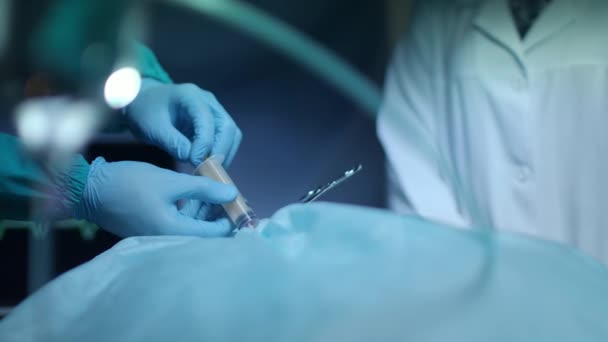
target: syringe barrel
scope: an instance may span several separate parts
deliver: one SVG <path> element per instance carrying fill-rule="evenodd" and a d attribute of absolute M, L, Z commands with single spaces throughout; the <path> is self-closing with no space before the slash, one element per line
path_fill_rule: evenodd
<path fill-rule="evenodd" d="M 258 222 L 258 220 L 255 214 L 243 196 L 239 193 L 235 200 L 231 202 L 222 205 L 228 216 L 237 229 L 240 229 L 246 227 L 255 228 Z M 201 163 L 195 170 L 194 174 L 210 178 L 222 183 L 234 185 L 234 183 L 222 165 L 224 157 L 220 155 L 213 155 Z"/>

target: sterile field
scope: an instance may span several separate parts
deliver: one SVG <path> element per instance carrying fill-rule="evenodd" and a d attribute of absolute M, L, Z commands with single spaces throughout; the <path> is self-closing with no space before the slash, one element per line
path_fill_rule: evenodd
<path fill-rule="evenodd" d="M 608 341 L 608 271 L 593 260 L 567 247 L 504 233 L 496 234 L 486 230 L 463 231 L 413 218 L 399 216 L 383 211 L 343 205 L 319 203 L 286 207 L 267 220 L 262 221 L 257 230 L 244 229 L 231 239 L 207 239 L 184 237 L 143 237 L 126 239 L 104 254 L 58 278 L 28 299 L 0 324 L 0 341 L 11 341 L 336 341 Z"/>

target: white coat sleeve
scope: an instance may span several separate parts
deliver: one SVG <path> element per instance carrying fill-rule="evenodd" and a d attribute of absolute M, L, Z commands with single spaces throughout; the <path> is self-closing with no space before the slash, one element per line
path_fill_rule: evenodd
<path fill-rule="evenodd" d="M 441 96 L 445 82 L 442 78 L 441 38 L 440 34 L 441 24 L 432 8 L 421 1 L 422 5 L 416 7 L 408 30 L 401 40 L 395 52 L 386 77 L 383 102 L 378 118 L 377 125 L 378 135 L 387 156 L 388 184 L 388 203 L 390 208 L 401 213 L 414 214 L 430 219 L 460 226 L 467 225 L 463 216 L 459 211 L 450 176 L 446 169 L 447 164 L 442 160 L 437 146 L 436 127 L 438 116 L 438 101 L 442 101 Z"/>

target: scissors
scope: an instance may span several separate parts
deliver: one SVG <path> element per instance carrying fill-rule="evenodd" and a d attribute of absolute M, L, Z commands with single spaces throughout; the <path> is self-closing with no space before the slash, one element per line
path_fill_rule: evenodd
<path fill-rule="evenodd" d="M 323 186 L 320 186 L 306 193 L 300 200 L 301 203 L 309 203 L 317 199 L 321 196 L 326 192 L 334 188 L 359 172 L 363 169 L 363 165 L 359 164 L 353 168 L 346 171 L 339 177 Z"/>

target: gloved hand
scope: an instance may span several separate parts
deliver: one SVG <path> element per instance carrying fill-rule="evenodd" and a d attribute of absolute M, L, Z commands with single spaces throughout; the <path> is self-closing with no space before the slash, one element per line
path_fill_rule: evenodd
<path fill-rule="evenodd" d="M 139 138 L 145 142 L 156 145 L 165 150 L 176 159 L 183 161 L 189 160 L 196 167 L 207 156 L 217 154 L 225 155 L 224 167 L 228 167 L 235 155 L 242 139 L 242 134 L 240 130 L 223 107 L 217 100 L 214 95 L 192 84 L 164 84 L 151 79 L 144 79 L 140 93 L 137 97 L 126 109 L 126 116 L 131 131 Z"/>
<path fill-rule="evenodd" d="M 232 229 L 230 221 L 225 217 L 220 217 L 213 221 L 204 221 L 185 214 L 178 210 L 176 202 L 181 199 L 195 199 L 207 203 L 225 203 L 234 200 L 237 194 L 236 188 L 205 177 L 187 175 L 160 168 L 146 163 L 126 161 L 109 163 L 100 157 L 93 162 L 81 199 L 75 210 L 75 216 L 97 224 L 104 229 L 122 237 L 138 235 L 187 235 L 209 237 L 226 236 Z"/>

